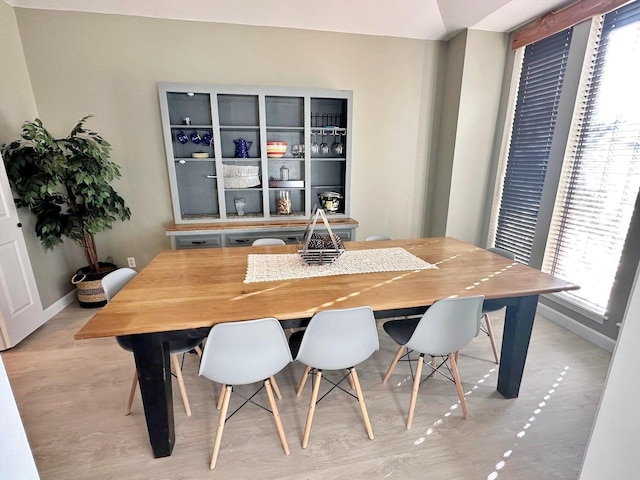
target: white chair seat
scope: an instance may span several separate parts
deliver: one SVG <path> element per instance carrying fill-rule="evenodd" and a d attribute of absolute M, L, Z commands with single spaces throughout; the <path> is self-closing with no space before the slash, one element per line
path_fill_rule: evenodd
<path fill-rule="evenodd" d="M 438 368 L 433 361 L 432 368 L 436 370 L 444 365 L 448 361 L 451 366 L 451 370 L 462 408 L 464 419 L 468 416 L 467 408 L 458 371 L 455 353 L 470 342 L 479 332 L 483 296 L 467 297 L 441 300 L 433 304 L 423 315 L 420 319 L 410 319 L 392 320 L 385 323 L 383 327 L 393 340 L 400 345 L 383 380 L 386 383 L 403 355 L 404 350 L 418 352 L 419 356 L 415 375 L 406 424 L 407 429 L 411 429 L 424 361 L 425 354 L 431 357 L 441 356 L 445 359 Z"/>
<path fill-rule="evenodd" d="M 296 392 L 298 396 L 302 393 L 308 375 L 314 375 L 313 388 L 302 441 L 302 448 L 307 447 L 316 406 L 323 370 L 347 370 L 348 374 L 335 385 L 339 387 L 342 380 L 348 378 L 357 395 L 350 394 L 358 400 L 368 436 L 372 440 L 373 434 L 355 366 L 369 358 L 379 347 L 375 318 L 370 307 L 360 307 L 348 309 L 322 311 L 315 314 L 304 332 L 300 331 L 291 335 L 289 342 L 290 347 L 295 354 L 295 360 L 306 365 L 304 373 Z"/>
<path fill-rule="evenodd" d="M 273 394 L 277 387 L 274 376 L 292 361 L 291 355 L 284 332 L 279 322 L 274 317 L 255 320 L 217 324 L 210 331 L 203 354 L 199 374 L 224 386 L 218 405 L 220 412 L 210 466 L 212 470 L 216 465 L 230 399 L 234 386 L 263 382 L 281 443 L 285 454 L 289 455 L 290 452 Z"/>

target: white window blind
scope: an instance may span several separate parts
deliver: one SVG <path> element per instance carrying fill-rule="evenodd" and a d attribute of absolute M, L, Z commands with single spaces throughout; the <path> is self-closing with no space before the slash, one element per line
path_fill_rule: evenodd
<path fill-rule="evenodd" d="M 530 259 L 536 225 L 553 136 L 572 34 L 572 28 L 527 46 L 524 53 L 505 172 L 494 240 L 495 245 L 515 253 L 518 261 L 528 264 Z"/>
<path fill-rule="evenodd" d="M 579 284 L 581 289 L 571 293 L 580 303 L 593 305 L 598 312 L 606 309 L 640 186 L 640 2 L 633 2 L 604 16 L 599 44 L 595 46 L 588 69 L 584 91 L 575 115 L 574 130 L 568 146 L 557 196 L 543 266 L 544 271 Z"/>

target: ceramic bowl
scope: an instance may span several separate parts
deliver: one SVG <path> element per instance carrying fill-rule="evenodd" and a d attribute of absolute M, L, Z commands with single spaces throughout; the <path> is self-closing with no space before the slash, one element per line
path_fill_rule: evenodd
<path fill-rule="evenodd" d="M 287 148 L 287 143 L 280 141 L 267 141 L 267 157 L 272 158 L 282 158 L 286 154 Z"/>

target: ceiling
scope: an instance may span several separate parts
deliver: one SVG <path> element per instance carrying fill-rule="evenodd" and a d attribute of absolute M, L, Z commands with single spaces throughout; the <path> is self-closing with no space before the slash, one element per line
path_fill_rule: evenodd
<path fill-rule="evenodd" d="M 561 8 L 575 1 L 568 0 L 323 0 L 316 3 L 309 0 L 95 0 L 4 0 L 10 5 L 15 7 L 114 14 L 182 20 L 293 28 L 324 31 L 431 40 L 447 40 L 464 28 L 501 32 L 507 32 L 552 10 Z"/>

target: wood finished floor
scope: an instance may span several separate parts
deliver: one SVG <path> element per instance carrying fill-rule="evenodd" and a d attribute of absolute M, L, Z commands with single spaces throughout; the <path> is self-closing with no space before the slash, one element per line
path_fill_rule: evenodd
<path fill-rule="evenodd" d="M 404 428 L 411 389 L 408 364 L 401 363 L 387 385 L 380 382 L 397 348 L 380 327 L 380 350 L 357 369 L 376 439 L 367 439 L 357 402 L 342 392 L 333 392 L 318 405 L 308 449 L 303 450 L 300 445 L 310 394 L 309 381 L 301 398 L 293 392 L 304 367 L 294 362 L 276 377 L 284 397 L 278 404 L 291 450 L 290 456 L 284 456 L 270 414 L 249 404 L 227 422 L 216 469 L 208 470 L 217 418 L 217 386 L 197 375 L 198 356 L 187 355 L 183 371 L 193 412 L 191 419 L 186 416 L 174 381 L 176 445 L 172 457 L 154 460 L 150 449 L 140 399 L 135 397 L 133 413 L 127 417 L 122 414 L 133 370 L 133 356 L 119 348 L 113 339 L 75 341 L 72 336 L 95 312 L 73 304 L 16 347 L 2 354 L 41 479 L 184 479 L 207 478 L 234 479 L 354 479 L 358 478 L 425 479 L 573 479 L 577 477 L 609 364 L 610 354 L 543 318 L 537 317 L 519 399 L 505 400 L 496 391 L 497 371 L 487 337 L 481 334 L 462 352 L 460 369 L 469 408 L 469 420 L 463 420 L 453 383 L 433 377 L 421 386 L 412 430 Z M 493 315 L 495 332 L 501 338 L 502 318 Z M 230 410 L 241 400 L 233 398 Z M 266 404 L 263 392 L 258 397 Z"/>

